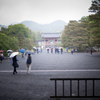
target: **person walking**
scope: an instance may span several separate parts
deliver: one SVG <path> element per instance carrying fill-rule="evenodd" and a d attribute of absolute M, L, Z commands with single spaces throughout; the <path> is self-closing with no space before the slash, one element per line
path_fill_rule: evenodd
<path fill-rule="evenodd" d="M 0 52 L 0 59 L 2 64 L 2 60 L 4 59 L 3 54 L 4 53 Z"/>
<path fill-rule="evenodd" d="M 24 53 L 22 53 L 22 58 L 24 58 Z"/>
<path fill-rule="evenodd" d="M 8 52 L 8 57 L 10 57 L 11 53 L 12 52 Z"/>
<path fill-rule="evenodd" d="M 68 51 L 68 46 L 66 49 L 67 53 Z"/>
<path fill-rule="evenodd" d="M 61 54 L 63 54 L 63 48 L 61 48 Z"/>
<path fill-rule="evenodd" d="M 11 58 L 9 58 L 11 54 L 11 52 L 8 52 L 8 59 L 9 57 L 8 62 L 12 61 L 11 60 Z"/>
<path fill-rule="evenodd" d="M 42 46 L 40 49 L 40 50 L 42 54 Z"/>
<path fill-rule="evenodd" d="M 53 48 L 51 48 L 51 53 L 53 53 Z"/>
<path fill-rule="evenodd" d="M 39 53 L 39 49 L 37 47 L 37 55 Z"/>
<path fill-rule="evenodd" d="M 47 53 L 49 53 L 49 48 L 47 48 Z"/>
<path fill-rule="evenodd" d="M 92 56 L 92 50 L 91 48 L 90 53 Z"/>
<path fill-rule="evenodd" d="M 55 46 L 55 55 L 57 51 L 56 47 Z"/>
<path fill-rule="evenodd" d="M 19 67 L 18 63 L 17 62 L 18 60 L 17 55 L 12 58 L 10 63 L 11 63 L 14 68 L 13 73 L 13 74 L 17 74 L 17 72 L 16 68 Z"/>
<path fill-rule="evenodd" d="M 77 53 L 77 48 L 75 48 L 75 53 Z"/>
<path fill-rule="evenodd" d="M 71 48 L 71 52 L 73 55 L 73 48 Z"/>
<path fill-rule="evenodd" d="M 27 70 L 27 74 L 30 74 L 31 68 L 32 58 L 29 53 L 28 56 L 26 60 Z"/>

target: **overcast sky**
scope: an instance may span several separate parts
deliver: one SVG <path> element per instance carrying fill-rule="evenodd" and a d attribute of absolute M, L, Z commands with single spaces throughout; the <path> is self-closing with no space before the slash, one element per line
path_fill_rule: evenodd
<path fill-rule="evenodd" d="M 93 0 L 0 0 L 0 24 L 3 25 L 8 25 L 12 23 L 18 23 L 26 20 L 29 21 L 34 21 L 41 24 L 45 24 L 50 23 L 56 20 L 62 20 L 68 23 L 70 19 L 71 20 L 77 20 L 77 21 L 81 19 L 83 16 L 87 16 L 91 14 L 91 13 L 88 12 L 89 7 L 90 7 L 92 2 L 91 1 Z"/>

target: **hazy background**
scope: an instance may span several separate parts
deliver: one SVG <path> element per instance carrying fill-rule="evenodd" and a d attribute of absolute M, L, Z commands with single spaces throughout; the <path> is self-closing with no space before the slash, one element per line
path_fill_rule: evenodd
<path fill-rule="evenodd" d="M 32 21 L 36 22 L 40 24 L 47 24 L 52 22 L 56 20 L 62 20 L 68 23 L 70 19 L 71 20 L 80 20 L 82 16 L 87 16 L 92 13 L 90 13 L 88 12 L 89 6 L 90 8 L 92 2 L 91 1 L 93 0 L 0 0 L 0 24 L 3 25 L 8 25 L 12 23 L 19 23 L 26 20 L 28 21 Z"/>

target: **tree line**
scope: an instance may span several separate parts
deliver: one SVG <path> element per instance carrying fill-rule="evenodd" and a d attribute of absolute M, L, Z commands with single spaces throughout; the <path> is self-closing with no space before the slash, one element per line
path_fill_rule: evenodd
<path fill-rule="evenodd" d="M 74 46 L 72 47 L 77 47 L 78 51 L 81 51 L 86 49 L 87 48 L 95 46 L 100 46 L 100 0 L 93 0 L 92 3 L 91 7 L 89 9 L 90 12 L 94 12 L 95 13 L 85 17 L 83 17 L 78 21 L 71 21 L 66 25 L 61 38 L 62 44 L 62 46 L 66 48 L 67 47 Z M 36 33 L 32 31 L 27 27 L 26 28 L 24 24 L 17 24 L 13 25 L 9 25 L 8 28 L 6 28 L 2 27 L 0 33 L 0 50 L 4 50 L 4 55 L 7 55 L 7 50 L 11 49 L 11 50 L 15 51 L 21 48 L 25 48 L 32 49 L 34 45 L 35 47 L 36 45 L 36 39 L 41 39 L 41 34 L 40 32 L 36 32 Z"/>
<path fill-rule="evenodd" d="M 92 3 L 91 7 L 89 9 L 90 12 L 94 12 L 96 14 L 92 14 L 88 16 L 84 17 L 83 17 L 78 21 L 71 21 L 67 24 L 69 25 L 66 25 L 62 35 L 62 43 L 63 47 L 71 47 L 69 46 L 77 47 L 78 50 L 81 51 L 94 46 L 100 46 L 100 0 L 93 0 Z"/>
<path fill-rule="evenodd" d="M 14 25 L 9 25 L 8 28 L 6 28 L 2 27 L 0 33 L 0 49 L 3 50 L 4 50 L 4 54 L 6 57 L 7 53 L 7 49 L 8 51 L 9 49 L 15 51 L 19 49 L 24 48 L 32 49 L 33 47 L 34 45 L 35 47 L 35 41 L 36 43 L 35 37 L 35 33 L 31 31 L 27 26 L 26 28 L 24 24 L 16 24 Z"/>

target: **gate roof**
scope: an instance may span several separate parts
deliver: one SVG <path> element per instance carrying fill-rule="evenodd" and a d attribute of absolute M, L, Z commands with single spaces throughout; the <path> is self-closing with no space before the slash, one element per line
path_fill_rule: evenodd
<path fill-rule="evenodd" d="M 41 37 L 44 38 L 61 38 L 61 33 L 41 33 Z"/>

